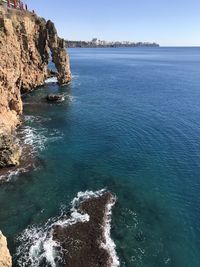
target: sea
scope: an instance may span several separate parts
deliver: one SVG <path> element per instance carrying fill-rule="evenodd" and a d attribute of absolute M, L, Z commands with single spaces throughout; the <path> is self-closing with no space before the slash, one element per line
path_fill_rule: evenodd
<path fill-rule="evenodd" d="M 14 267 L 33 266 L 43 266 L 38 260 L 46 258 L 46 266 L 56 267 L 53 250 L 55 244 L 47 232 L 61 215 L 72 207 L 74 197 L 81 194 L 89 194 L 104 189 L 113 192 L 117 198 L 116 204 L 112 209 L 112 217 L 110 235 L 119 263 L 114 266 L 131 267 L 200 267 L 200 48 L 168 47 L 141 47 L 139 48 L 81 48 L 67 49 L 70 57 L 73 79 L 69 85 L 61 87 L 57 84 L 55 78 L 46 81 L 43 87 L 23 96 L 24 106 L 24 124 L 20 129 L 24 142 L 32 147 L 36 164 L 30 169 L 9 173 L 6 183 L 0 185 L 0 229 L 8 238 L 9 247 L 13 256 Z M 53 104 L 46 103 L 45 97 L 49 93 L 65 94 L 66 98 L 63 103 Z"/>

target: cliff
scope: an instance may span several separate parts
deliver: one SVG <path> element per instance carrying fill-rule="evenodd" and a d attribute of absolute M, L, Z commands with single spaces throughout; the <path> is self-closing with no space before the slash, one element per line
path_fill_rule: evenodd
<path fill-rule="evenodd" d="M 11 256 L 7 247 L 7 241 L 5 237 L 3 235 L 1 231 L 0 232 L 0 267 L 11 267 L 12 265 L 12 261 Z"/>
<path fill-rule="evenodd" d="M 16 126 L 20 124 L 20 116 L 23 111 L 23 106 L 21 96 L 22 93 L 30 91 L 39 86 L 43 85 L 45 80 L 48 76 L 48 63 L 51 55 L 58 72 L 58 82 L 62 85 L 68 83 L 71 79 L 71 75 L 68 56 L 66 52 L 64 40 L 60 39 L 57 34 L 54 24 L 50 21 L 46 21 L 32 13 L 25 11 L 21 11 L 7 8 L 0 5 L 0 167 L 10 166 L 18 164 L 20 155 L 20 152 L 16 150 L 16 143 L 13 138 L 4 138 L 15 130 Z"/>

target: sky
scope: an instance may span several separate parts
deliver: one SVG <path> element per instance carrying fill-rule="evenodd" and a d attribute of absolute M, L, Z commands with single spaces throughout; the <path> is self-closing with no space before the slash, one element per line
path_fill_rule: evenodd
<path fill-rule="evenodd" d="M 28 5 L 29 9 L 34 9 L 37 14 L 47 19 L 51 19 L 55 24 L 60 36 L 68 40 L 90 40 L 93 38 L 110 41 L 141 41 L 156 42 L 163 46 L 200 46 L 200 0 L 70 0 L 62 0 L 58 1 L 48 0 L 24 0 Z"/>

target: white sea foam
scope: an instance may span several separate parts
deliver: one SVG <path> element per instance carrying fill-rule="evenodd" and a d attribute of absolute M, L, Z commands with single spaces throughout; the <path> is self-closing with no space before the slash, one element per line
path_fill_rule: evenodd
<path fill-rule="evenodd" d="M 20 127 L 17 133 L 17 138 L 16 140 L 22 149 L 22 158 L 21 163 L 22 161 L 21 167 L 12 168 L 4 174 L 0 175 L 0 181 L 8 182 L 19 175 L 19 174 L 27 172 L 30 168 L 30 167 L 34 167 L 35 169 L 34 162 L 31 160 L 34 158 L 38 155 L 39 152 L 43 151 L 46 147 L 46 143 L 51 143 L 63 138 L 63 133 L 56 129 L 52 129 L 51 131 L 48 131 L 48 129 L 44 127 L 42 127 L 42 123 L 45 121 L 51 120 L 48 118 L 44 118 L 37 116 L 25 116 L 24 119 L 25 123 L 29 122 L 37 124 L 37 128 L 28 125 L 24 125 Z M 30 162 L 27 160 L 30 159 Z"/>
<path fill-rule="evenodd" d="M 22 149 L 22 165 L 18 167 L 14 167 L 9 170 L 4 174 L 0 175 L 0 180 L 7 182 L 11 181 L 14 177 L 16 177 L 21 174 L 27 172 L 32 165 L 31 161 L 29 162 L 26 160 L 30 157 L 34 157 L 38 152 L 43 150 L 47 141 L 47 139 L 44 134 L 44 129 L 40 129 L 39 131 L 29 126 L 25 126 L 21 127 L 17 134 L 17 138 L 15 142 L 17 142 L 21 148 Z M 31 117 L 28 119 L 35 120 L 33 119 L 35 118 Z M 27 145 L 28 146 L 32 147 L 29 149 L 27 149 Z"/>
<path fill-rule="evenodd" d="M 45 144 L 47 141 L 47 137 L 46 139 L 44 132 L 45 134 L 45 129 L 43 128 L 38 129 L 38 130 L 32 127 L 28 126 L 23 126 L 23 128 L 21 128 L 20 135 L 20 139 L 22 144 L 29 145 L 31 146 L 34 152 L 39 151 L 37 150 L 41 151 L 45 149 Z"/>
<path fill-rule="evenodd" d="M 7 182 L 11 181 L 13 177 L 19 176 L 18 175 L 26 172 L 27 170 L 24 168 L 18 168 L 15 170 L 10 170 L 4 174 L 0 176 L 0 181 Z"/>
<path fill-rule="evenodd" d="M 31 266 L 32 267 L 40 266 L 41 263 L 44 263 L 49 266 L 53 267 L 62 266 L 61 259 L 63 254 L 62 249 L 58 242 L 53 240 L 53 230 L 55 226 L 67 227 L 67 226 L 75 224 L 78 222 L 86 222 L 90 220 L 90 216 L 88 214 L 84 214 L 80 213 L 77 209 L 82 202 L 91 198 L 95 198 L 101 196 L 106 190 L 101 190 L 94 192 L 93 191 L 79 192 L 76 197 L 72 200 L 71 205 L 71 213 L 70 217 L 63 216 L 63 213 L 60 217 L 51 219 L 46 223 L 44 227 L 38 227 L 34 226 L 30 227 L 23 232 L 18 238 L 18 240 L 20 243 L 16 253 L 18 264 L 21 267 Z M 111 210 L 115 202 L 113 198 L 113 202 L 108 204 L 106 208 L 106 216 L 107 218 L 104 230 L 105 243 L 102 243 L 101 246 L 108 251 L 112 260 L 111 267 L 115 267 L 119 266 L 119 261 L 115 251 L 115 245 L 110 236 L 110 232 L 111 226 L 110 227 L 111 217 Z"/>
<path fill-rule="evenodd" d="M 30 123 L 34 122 L 36 117 L 31 115 L 27 115 L 25 116 L 24 117 L 24 121 L 26 122 L 30 122 Z"/>
<path fill-rule="evenodd" d="M 48 117 L 36 116 L 30 115 L 26 115 L 23 117 L 25 122 L 27 123 L 31 123 L 35 122 L 38 123 L 42 123 L 50 120 L 52 119 Z"/>
<path fill-rule="evenodd" d="M 110 235 L 111 229 L 111 224 L 112 208 L 115 204 L 116 200 L 116 197 L 113 197 L 113 201 L 112 202 L 107 204 L 106 209 L 106 222 L 104 228 L 104 236 L 105 242 L 102 242 L 101 245 L 103 248 L 109 252 L 111 259 L 111 267 L 117 267 L 120 265 L 118 256 L 117 255 L 116 250 L 116 246 L 114 242 L 111 238 L 111 233 Z"/>
<path fill-rule="evenodd" d="M 26 229 L 19 239 L 21 243 L 21 245 L 17 250 L 18 261 L 18 265 L 21 267 L 29 266 L 34 267 L 38 267 L 41 263 L 45 262 L 45 264 L 49 266 L 55 267 L 57 266 L 56 262 L 59 262 L 59 259 L 61 259 L 60 246 L 57 242 L 53 240 L 53 233 L 52 235 L 53 228 L 49 228 L 48 224 L 46 224 L 44 228 L 34 227 L 33 227 Z"/>
<path fill-rule="evenodd" d="M 45 80 L 46 85 L 47 84 L 52 83 L 57 83 L 58 81 L 57 77 L 52 77 Z"/>
<path fill-rule="evenodd" d="M 35 118 L 31 116 L 25 119 L 27 121 L 36 122 L 39 127 L 35 128 L 27 125 L 22 127 L 19 133 L 20 141 L 21 139 L 21 144 L 28 145 L 32 147 L 32 152 L 34 153 L 38 153 L 39 151 L 43 151 L 46 147 L 47 142 L 50 143 L 60 139 L 63 137 L 63 134 L 59 131 L 57 129 L 53 129 L 49 132 L 47 128 L 43 127 L 40 126 L 41 120 L 41 119 L 37 117 Z M 45 119 L 45 121 L 48 120 L 50 119 Z M 44 121 L 43 119 L 42 122 Z"/>

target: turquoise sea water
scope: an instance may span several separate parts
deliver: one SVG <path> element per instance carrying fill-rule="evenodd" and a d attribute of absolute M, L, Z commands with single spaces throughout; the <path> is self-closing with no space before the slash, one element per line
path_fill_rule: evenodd
<path fill-rule="evenodd" d="M 12 253 L 15 253 L 17 244 L 16 237 L 30 225 L 42 225 L 50 218 L 59 215 L 62 206 L 68 206 L 78 191 L 108 189 L 117 194 L 118 202 L 113 210 L 112 223 L 112 237 L 116 244 L 117 252 L 122 266 L 131 267 L 160 267 L 164 266 L 177 267 L 200 267 L 200 261 L 200 68 L 200 48 L 137 48 L 135 49 L 69 49 L 73 79 L 69 86 L 61 87 L 54 84 L 49 84 L 24 97 L 24 108 L 27 142 L 31 141 L 36 148 L 40 164 L 34 171 L 14 176 L 10 182 L 0 186 L 0 229 L 7 235 Z M 48 92 L 62 92 L 70 95 L 70 101 L 56 105 L 49 105 L 43 100 Z"/>

